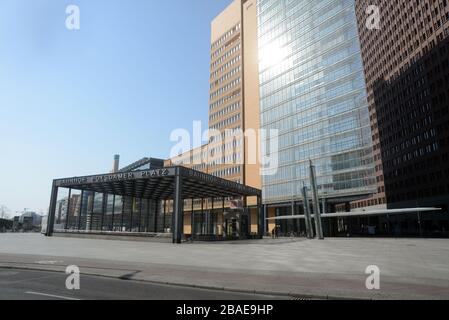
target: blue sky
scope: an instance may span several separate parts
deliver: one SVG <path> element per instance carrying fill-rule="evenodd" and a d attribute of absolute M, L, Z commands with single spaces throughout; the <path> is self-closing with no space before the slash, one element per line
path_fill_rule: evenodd
<path fill-rule="evenodd" d="M 111 168 L 113 155 L 117 153 L 121 155 L 121 164 L 125 165 L 145 156 L 166 158 L 174 144 L 169 138 L 172 130 L 178 128 L 192 129 L 192 120 L 201 120 L 207 127 L 210 30 L 210 21 L 232 1 L 228 0 L 174 0 L 170 1 L 138 0 L 0 0 L 0 204 L 6 205 L 12 212 L 30 208 L 47 212 L 51 182 L 53 178 L 108 172 Z M 65 28 L 66 10 L 68 4 L 78 5 L 81 12 L 81 30 L 71 31 Z"/>

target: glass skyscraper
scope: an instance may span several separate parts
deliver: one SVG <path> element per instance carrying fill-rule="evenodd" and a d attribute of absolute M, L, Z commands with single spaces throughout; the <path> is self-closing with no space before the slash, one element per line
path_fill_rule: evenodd
<path fill-rule="evenodd" d="M 263 177 L 264 203 L 277 203 L 300 198 L 303 183 L 309 187 L 309 159 L 316 167 L 319 192 L 321 198 L 342 198 L 375 193 L 376 187 L 370 121 L 354 3 L 354 0 L 258 0 L 258 25 L 261 129 L 279 129 L 279 168 L 275 174 Z"/>

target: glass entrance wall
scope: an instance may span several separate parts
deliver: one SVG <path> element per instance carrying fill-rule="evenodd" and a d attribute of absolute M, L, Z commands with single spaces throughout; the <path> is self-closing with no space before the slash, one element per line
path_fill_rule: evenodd
<path fill-rule="evenodd" d="M 81 191 L 72 189 L 70 193 L 70 196 L 68 206 L 68 220 L 66 223 L 67 229 L 71 230 L 79 228 L 78 227 L 78 223 L 80 215 L 81 205 Z"/>
<path fill-rule="evenodd" d="M 114 210 L 113 212 L 114 206 L 114 195 L 108 195 L 107 193 L 105 200 L 105 212 L 103 217 L 102 230 L 105 231 L 112 231 L 112 226 L 113 218 Z"/>
<path fill-rule="evenodd" d="M 56 205 L 55 219 L 54 226 L 54 230 L 61 230 L 65 229 L 67 219 L 68 209 L 68 203 L 69 195 L 71 190 L 69 189 L 60 189 L 58 193 L 58 195 Z"/>
<path fill-rule="evenodd" d="M 72 231 L 97 232 L 108 232 L 159 233 L 170 232 L 171 220 L 172 215 L 169 201 L 158 201 L 133 197 L 124 197 L 117 195 L 63 188 L 59 188 L 57 197 L 54 230 L 59 231 L 68 230 Z"/>
<path fill-rule="evenodd" d="M 102 222 L 104 210 L 104 194 L 100 193 L 94 193 L 93 204 L 93 210 L 92 210 L 90 215 L 91 217 L 90 230 L 95 231 L 100 231 L 102 226 Z"/>
<path fill-rule="evenodd" d="M 113 226 L 112 231 L 122 231 L 122 227 L 123 213 L 122 215 L 123 207 L 123 197 L 121 196 L 117 196 L 116 194 L 115 198 L 114 209 L 114 213 L 112 225 Z"/>

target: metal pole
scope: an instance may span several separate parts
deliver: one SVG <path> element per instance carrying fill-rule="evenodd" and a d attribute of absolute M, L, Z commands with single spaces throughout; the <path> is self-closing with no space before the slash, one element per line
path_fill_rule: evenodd
<path fill-rule="evenodd" d="M 313 165 L 311 159 L 310 161 L 310 177 L 312 189 L 313 197 L 313 204 L 315 216 L 315 222 L 316 232 L 318 239 L 323 240 L 324 238 L 322 228 L 320 210 L 319 203 L 317 186 L 316 177 L 316 170 L 314 165 Z"/>
<path fill-rule="evenodd" d="M 307 187 L 303 186 L 302 192 L 303 198 L 303 202 L 304 212 L 306 231 L 306 235 L 308 239 L 313 239 L 314 237 L 313 229 L 312 228 L 311 217 L 309 209 L 309 201 L 307 195 Z"/>

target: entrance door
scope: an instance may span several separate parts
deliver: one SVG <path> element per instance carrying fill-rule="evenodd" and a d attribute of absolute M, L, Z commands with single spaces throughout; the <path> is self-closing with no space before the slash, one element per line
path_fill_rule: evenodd
<path fill-rule="evenodd" d="M 226 233 L 229 237 L 234 237 L 232 238 L 238 237 L 237 219 L 233 218 L 234 219 L 228 219 L 226 220 L 226 224 L 227 228 Z"/>

